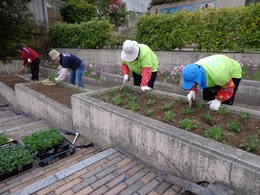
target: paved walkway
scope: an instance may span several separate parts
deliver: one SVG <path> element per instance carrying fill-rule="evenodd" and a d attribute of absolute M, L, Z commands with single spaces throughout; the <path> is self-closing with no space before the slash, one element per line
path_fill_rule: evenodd
<path fill-rule="evenodd" d="M 180 192 L 181 187 L 166 181 L 160 178 L 147 168 L 138 163 L 134 160 L 114 148 L 108 148 L 102 151 L 95 147 L 88 148 L 77 148 L 74 154 L 45 167 L 41 167 L 35 163 L 32 169 L 0 182 L 0 195 L 30 195 L 70 195 L 74 194 L 79 195 L 99 195 L 103 194 L 108 195 L 176 195 Z M 22 137 L 33 132 L 49 128 L 50 125 L 43 120 L 37 121 L 34 120 L 24 114 L 15 113 L 12 108 L 8 107 L 0 107 L 0 133 L 5 132 L 13 137 L 12 138 L 21 142 Z M 90 141 L 80 136 L 74 145 L 90 144 Z M 63 135 L 70 141 L 74 140 L 75 136 Z M 0 98 L 0 104 L 5 104 L 4 100 Z"/>

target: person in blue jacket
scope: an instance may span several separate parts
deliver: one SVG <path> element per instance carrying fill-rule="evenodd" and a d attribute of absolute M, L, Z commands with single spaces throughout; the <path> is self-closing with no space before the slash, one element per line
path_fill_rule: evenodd
<path fill-rule="evenodd" d="M 82 77 L 84 73 L 84 64 L 81 59 L 76 56 L 77 55 L 69 54 L 64 54 L 60 53 L 54 49 L 49 52 L 49 56 L 54 60 L 60 64 L 59 69 L 59 75 L 56 79 L 55 77 L 55 82 L 58 83 L 64 80 L 66 77 L 69 68 L 70 70 L 71 68 L 71 72 L 69 80 L 70 80 L 70 84 L 77 85 L 80 87 L 84 88 L 84 85 L 82 81 Z"/>

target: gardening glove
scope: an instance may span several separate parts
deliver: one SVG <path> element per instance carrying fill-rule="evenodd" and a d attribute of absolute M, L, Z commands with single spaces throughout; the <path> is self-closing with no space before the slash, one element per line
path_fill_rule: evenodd
<path fill-rule="evenodd" d="M 129 76 L 130 75 L 126 74 L 124 76 L 124 83 L 128 82 Z"/>
<path fill-rule="evenodd" d="M 28 60 L 28 63 L 31 63 L 32 61 L 32 59 L 30 57 Z"/>
<path fill-rule="evenodd" d="M 55 78 L 55 83 L 59 83 L 59 79 L 57 78 Z"/>
<path fill-rule="evenodd" d="M 215 111 L 219 110 L 220 104 L 221 106 L 221 101 L 220 101 L 216 99 L 211 101 L 210 101 L 206 104 L 210 104 L 209 108 L 214 111 Z"/>
<path fill-rule="evenodd" d="M 141 89 L 143 91 L 149 91 L 153 89 L 147 86 L 142 86 Z"/>
<path fill-rule="evenodd" d="M 194 91 L 190 91 L 187 95 L 187 99 L 189 103 L 190 101 L 195 99 L 196 95 L 196 92 Z"/>

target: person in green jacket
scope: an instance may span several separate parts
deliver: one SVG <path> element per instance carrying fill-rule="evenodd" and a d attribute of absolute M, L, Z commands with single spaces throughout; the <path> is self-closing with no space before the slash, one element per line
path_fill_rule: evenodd
<path fill-rule="evenodd" d="M 184 90 L 188 90 L 187 99 L 189 102 L 193 99 L 195 99 L 198 87 L 203 91 L 203 99 L 209 101 L 208 104 L 210 104 L 209 108 L 215 111 L 219 109 L 221 104 L 233 105 L 235 95 L 242 77 L 242 68 L 240 64 L 236 60 L 232 59 L 225 55 L 218 54 L 216 55 L 209 56 L 200 60 L 193 64 L 189 64 L 185 66 L 182 72 L 183 81 L 182 86 Z"/>
<path fill-rule="evenodd" d="M 143 44 L 139 44 L 135 41 L 130 40 L 126 40 L 123 45 L 123 49 L 121 53 L 122 65 L 121 63 L 122 74 L 124 75 L 124 79 L 123 82 L 126 83 L 129 79 L 130 71 L 132 71 L 134 83 L 134 85 L 139 86 L 140 86 L 142 91 L 148 91 L 153 89 L 155 80 L 156 80 L 158 68 L 158 60 L 156 55 L 155 54 L 147 45 Z"/>

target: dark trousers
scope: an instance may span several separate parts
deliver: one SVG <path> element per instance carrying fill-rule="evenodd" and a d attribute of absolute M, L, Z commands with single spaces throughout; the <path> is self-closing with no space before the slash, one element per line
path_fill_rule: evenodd
<path fill-rule="evenodd" d="M 139 86 L 140 86 L 142 80 L 142 76 L 133 72 L 133 75 L 134 85 Z M 148 87 L 154 88 L 154 83 L 156 79 L 157 75 L 157 72 L 152 72 L 151 78 L 150 79 L 148 83 Z"/>
<path fill-rule="evenodd" d="M 39 65 L 40 61 L 39 57 L 37 58 L 31 62 L 31 72 L 32 76 L 31 79 L 35 81 L 39 81 Z"/>
<path fill-rule="evenodd" d="M 214 86 L 216 87 L 207 88 L 203 89 L 203 100 L 209 100 L 207 101 L 214 100 L 216 95 L 217 95 L 217 92 L 220 88 L 220 86 Z M 232 97 L 227 100 L 223 102 L 222 103 L 222 104 L 233 105 L 233 104 L 235 97 L 236 92 L 238 88 L 239 84 L 241 80 L 242 79 L 232 78 L 233 81 L 235 85 L 234 89 L 234 93 Z"/>

